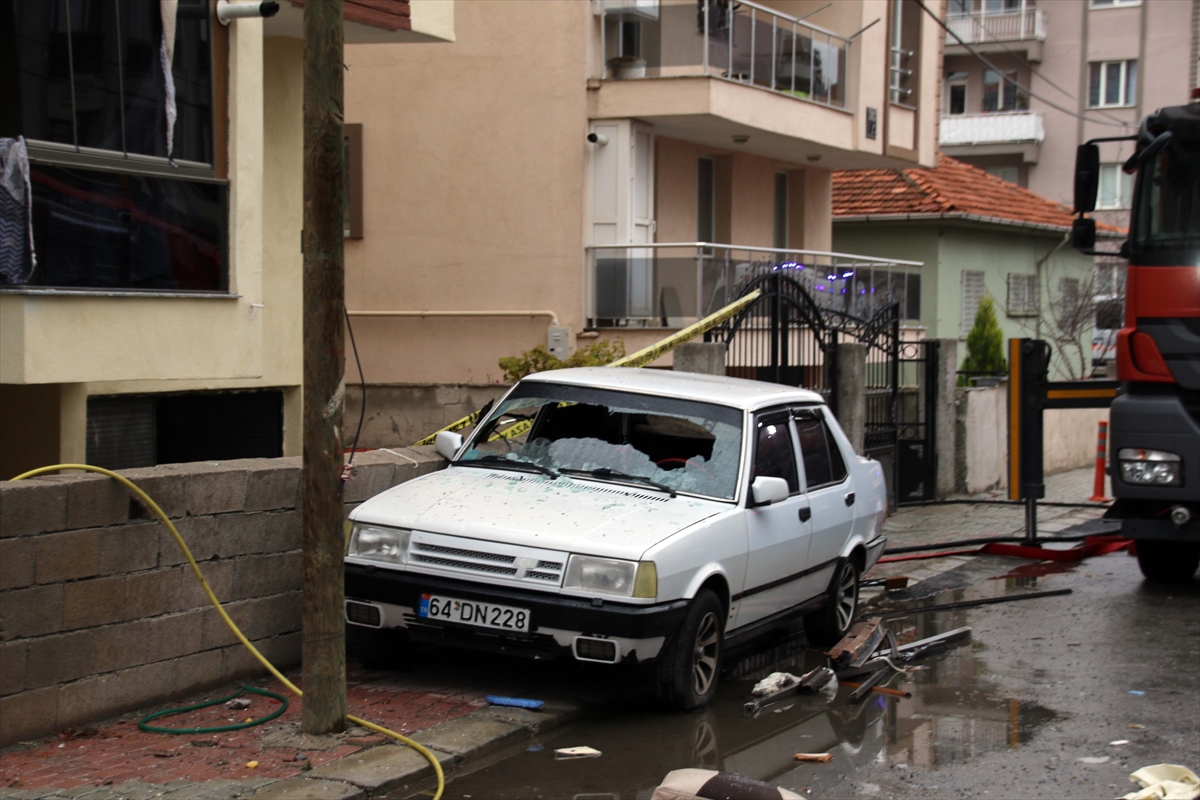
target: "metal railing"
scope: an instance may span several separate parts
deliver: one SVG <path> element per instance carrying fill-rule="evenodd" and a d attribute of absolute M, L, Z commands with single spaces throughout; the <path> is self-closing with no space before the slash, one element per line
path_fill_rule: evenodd
<path fill-rule="evenodd" d="M 719 0 L 663 0 L 659 2 L 634 0 L 604 0 L 601 50 L 604 60 L 601 76 L 616 80 L 688 76 L 711 76 L 757 86 L 791 96 L 839 108 L 846 106 L 847 68 L 846 52 L 851 39 L 747 0 L 732 3 Z"/>
<path fill-rule="evenodd" d="M 947 15 L 947 27 L 967 44 L 984 43 L 994 41 L 1018 41 L 1034 39 L 1044 41 L 1046 37 L 1044 9 L 1026 6 L 1026 8 L 999 12 L 988 12 L 986 8 L 965 13 Z M 953 36 L 947 34 L 947 45 L 954 45 L 958 43 Z"/>
<path fill-rule="evenodd" d="M 684 327 L 733 301 L 751 280 L 769 271 L 786 270 L 805 287 L 818 306 L 868 319 L 885 304 L 900 301 L 901 320 L 920 320 L 920 290 L 922 262 L 887 259 L 841 253 L 696 242 L 587 246 L 587 314 L 589 327 Z"/>
<path fill-rule="evenodd" d="M 966 115 L 943 115 L 939 129 L 939 143 L 943 146 L 1016 142 L 1042 142 L 1044 138 L 1043 114 L 1039 111 L 1016 111 Z"/>

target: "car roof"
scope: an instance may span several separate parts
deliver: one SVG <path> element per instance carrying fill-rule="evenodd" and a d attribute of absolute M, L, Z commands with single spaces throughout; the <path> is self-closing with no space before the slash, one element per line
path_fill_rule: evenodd
<path fill-rule="evenodd" d="M 824 403 L 823 397 L 813 391 L 779 384 L 722 376 L 642 368 L 582 367 L 541 372 L 525 377 L 522 382 L 546 382 L 651 394 L 707 402 L 749 410 L 782 403 Z"/>

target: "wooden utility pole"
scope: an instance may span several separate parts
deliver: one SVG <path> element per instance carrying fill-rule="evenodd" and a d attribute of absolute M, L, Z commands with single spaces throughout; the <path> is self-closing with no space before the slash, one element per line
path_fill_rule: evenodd
<path fill-rule="evenodd" d="M 303 184 L 303 633 L 303 732 L 322 735 L 344 730 L 346 712 L 343 541 L 341 490 L 344 452 L 341 432 L 344 388 L 343 119 L 343 0 L 310 0 L 304 5 Z"/>

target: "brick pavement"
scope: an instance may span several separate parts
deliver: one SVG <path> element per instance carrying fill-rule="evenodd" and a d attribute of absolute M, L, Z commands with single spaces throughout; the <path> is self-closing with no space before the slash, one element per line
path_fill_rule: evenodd
<path fill-rule="evenodd" d="M 315 768 L 314 777 L 322 776 L 320 767 L 377 745 L 382 739 L 361 729 L 317 742 L 299 736 L 300 701 L 294 699 L 286 714 L 263 726 L 225 734 L 168 736 L 139 732 L 135 722 L 149 710 L 90 727 L 64 739 L 54 738 L 12 748 L 0 755 L 0 799 L 70 798 L 148 800 L 161 797 L 173 800 L 218 800 L 249 795 L 259 788 L 303 776 Z M 408 734 L 480 711 L 485 705 L 478 664 L 448 659 L 424 673 L 408 674 L 351 671 L 347 705 L 355 714 Z M 884 525 L 892 547 L 946 542 L 978 537 L 1021 535 L 1025 521 L 1020 507 L 993 505 L 944 505 L 902 509 Z M 908 575 L 912 584 L 935 577 L 973 559 L 972 555 L 879 565 L 868 576 Z M 1047 501 L 1084 502 L 1091 493 L 1091 469 L 1054 475 L 1047 479 Z M 1097 518 L 1100 509 L 1045 508 L 1039 512 L 1039 530 L 1048 534 Z M 496 686 L 496 676 L 487 676 L 495 691 L 519 695 L 533 685 L 545 684 L 547 664 Z M 175 726 L 221 724 L 230 717 L 222 706 L 162 722 Z M 261 715 L 272 701 L 257 698 L 241 716 Z M 201 697 L 180 699 L 167 705 L 180 706 L 231 693 L 214 690 Z M 255 684 L 286 695 L 286 691 L 267 680 Z M 255 770 L 246 767 L 251 760 L 259 762 Z"/>

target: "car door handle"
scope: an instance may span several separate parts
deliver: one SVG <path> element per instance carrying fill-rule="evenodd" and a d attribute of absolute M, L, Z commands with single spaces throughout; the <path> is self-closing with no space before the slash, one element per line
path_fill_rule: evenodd
<path fill-rule="evenodd" d="M 844 496 L 845 503 L 848 507 L 853 505 L 855 501 L 855 492 L 849 492 Z"/>
<path fill-rule="evenodd" d="M 798 509 L 799 518 L 801 522 L 807 522 L 811 517 L 811 508 L 806 506 Z"/>

